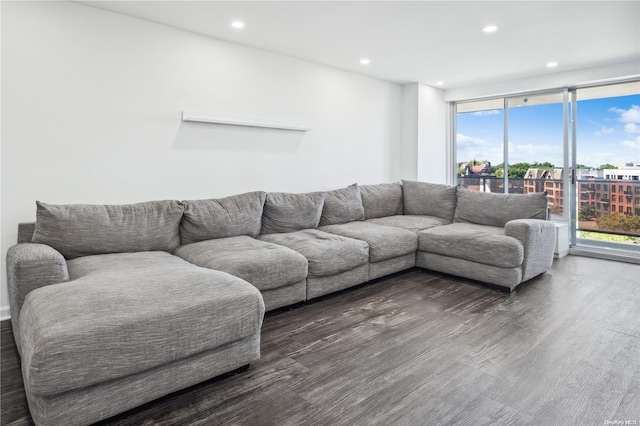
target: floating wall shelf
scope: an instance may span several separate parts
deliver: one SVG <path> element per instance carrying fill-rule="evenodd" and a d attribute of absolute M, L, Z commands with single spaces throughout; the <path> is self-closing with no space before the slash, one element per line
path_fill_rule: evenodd
<path fill-rule="evenodd" d="M 250 127 L 268 128 L 275 129 L 298 131 L 309 131 L 312 129 L 303 124 L 295 123 L 289 123 L 270 120 L 261 120 L 231 117 L 225 117 L 204 113 L 182 111 L 182 121 L 197 122 L 228 125 Z"/>

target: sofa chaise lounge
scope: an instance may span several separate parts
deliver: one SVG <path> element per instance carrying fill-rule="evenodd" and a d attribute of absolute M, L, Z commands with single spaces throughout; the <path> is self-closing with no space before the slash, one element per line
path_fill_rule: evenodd
<path fill-rule="evenodd" d="M 161 201 L 115 206 L 37 204 L 36 224 L 19 224 L 18 244 L 8 250 L 7 262 L 12 320 L 30 410 L 37 425 L 79 425 L 98 421 L 177 390 L 239 368 L 259 358 L 260 333 L 264 312 L 318 297 L 417 266 L 487 282 L 510 291 L 520 283 L 546 271 L 552 265 L 556 226 L 546 220 L 546 194 L 516 195 L 477 193 L 453 186 L 407 181 L 398 183 L 346 187 L 332 191 L 301 194 L 252 192 L 213 200 Z"/>

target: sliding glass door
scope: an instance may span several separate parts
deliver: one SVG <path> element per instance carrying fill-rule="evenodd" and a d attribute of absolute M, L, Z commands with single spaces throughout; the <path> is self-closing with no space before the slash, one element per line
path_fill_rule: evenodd
<path fill-rule="evenodd" d="M 565 221 L 571 224 L 571 242 L 574 247 L 591 247 L 632 251 L 640 251 L 640 81 L 626 83 L 525 94 L 507 97 L 460 102 L 454 104 L 455 128 L 456 183 L 472 190 L 494 192 L 516 193 L 547 192 L 552 219 Z"/>
<path fill-rule="evenodd" d="M 577 89 L 575 93 L 577 100 L 576 104 L 575 145 L 576 161 L 575 170 L 576 200 L 575 225 L 573 229 L 573 243 L 578 246 L 589 246 L 602 248 L 640 251 L 640 81 L 628 83 Z"/>
<path fill-rule="evenodd" d="M 568 110 L 566 106 L 567 91 L 557 91 L 486 100 L 461 103 L 456 104 L 456 129 L 457 183 L 472 190 L 492 192 L 527 193 L 547 191 L 553 218 L 568 218 L 568 211 L 565 207 L 564 190 L 568 160 L 565 147 L 568 133 L 566 125 Z"/>
<path fill-rule="evenodd" d="M 566 95 L 563 91 L 536 95 L 507 98 L 508 110 L 507 131 L 509 140 L 507 153 L 508 160 L 509 193 L 520 193 L 547 192 L 549 205 L 552 218 L 561 219 L 565 216 L 565 187 L 564 182 L 567 172 L 565 161 L 565 144 L 567 139 L 565 129 L 565 101 Z"/>

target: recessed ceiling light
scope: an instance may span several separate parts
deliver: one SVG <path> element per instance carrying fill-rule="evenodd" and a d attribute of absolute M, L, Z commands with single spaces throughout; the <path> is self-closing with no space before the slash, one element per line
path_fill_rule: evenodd
<path fill-rule="evenodd" d="M 365 65 L 369 65 L 371 61 L 369 61 L 371 60 L 367 58 L 363 58 L 360 60 L 360 64 Z"/>
<path fill-rule="evenodd" d="M 558 65 L 558 63 L 554 61 L 553 61 L 546 63 L 546 67 L 551 68 L 557 67 Z"/>
<path fill-rule="evenodd" d="M 435 84 L 438 86 L 442 86 L 444 83 L 441 81 L 437 81 Z"/>
<path fill-rule="evenodd" d="M 231 24 L 232 27 L 236 29 L 240 29 L 244 28 L 245 24 L 243 22 L 239 21 L 233 21 Z"/>
<path fill-rule="evenodd" d="M 498 27 L 494 25 L 490 25 L 483 28 L 483 32 L 488 33 L 492 33 L 497 31 L 498 29 Z"/>

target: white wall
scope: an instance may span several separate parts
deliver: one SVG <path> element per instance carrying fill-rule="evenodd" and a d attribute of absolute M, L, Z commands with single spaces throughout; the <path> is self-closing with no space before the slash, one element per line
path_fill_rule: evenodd
<path fill-rule="evenodd" d="M 418 172 L 418 163 L 417 159 L 420 116 L 419 99 L 419 83 L 411 83 L 403 85 L 402 92 L 401 138 L 400 142 L 401 146 L 401 178 L 408 180 L 417 180 Z"/>
<path fill-rule="evenodd" d="M 3 317 L 9 312 L 5 261 L 7 248 L 16 243 L 17 223 L 35 220 L 35 199 L 53 203 L 130 203 L 156 199 L 191 199 L 217 197 L 255 190 L 302 192 L 337 188 L 356 182 L 364 184 L 396 181 L 401 177 L 400 124 L 403 91 L 400 86 L 130 18 L 72 3 L 50 2 L 2 2 L 2 202 L 1 229 L 2 273 L 1 304 Z M 248 117 L 307 123 L 314 130 L 305 133 L 180 122 L 181 110 L 193 110 Z"/>
<path fill-rule="evenodd" d="M 403 85 L 403 91 L 401 145 L 401 162 L 402 178 L 410 180 L 417 180 L 436 183 L 448 183 L 448 175 L 450 158 L 447 153 L 449 145 L 447 141 L 447 111 L 448 105 L 443 99 L 444 92 L 440 89 L 417 83 L 412 83 Z"/>
<path fill-rule="evenodd" d="M 418 150 L 416 158 L 418 165 L 418 172 L 417 179 L 421 181 L 444 184 L 450 183 L 448 179 L 451 168 L 451 159 L 448 154 L 447 131 L 447 104 L 443 99 L 444 92 L 440 89 L 424 85 L 419 85 L 419 105 Z"/>

